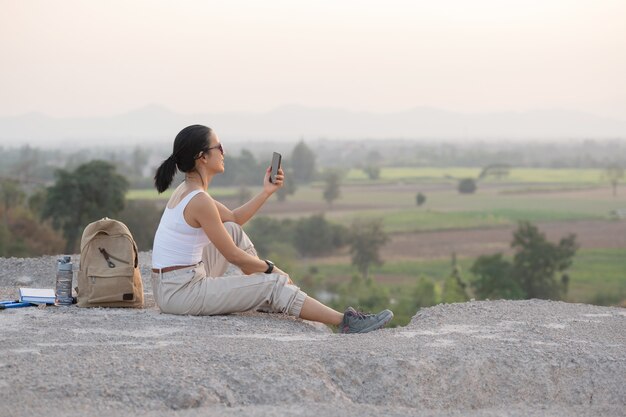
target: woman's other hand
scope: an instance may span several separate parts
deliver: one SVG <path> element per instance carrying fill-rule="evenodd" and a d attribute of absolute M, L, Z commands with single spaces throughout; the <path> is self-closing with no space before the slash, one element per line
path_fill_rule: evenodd
<path fill-rule="evenodd" d="M 282 168 L 279 168 L 276 178 L 275 183 L 270 182 L 269 180 L 271 172 L 271 167 L 268 167 L 265 174 L 264 183 L 264 191 L 270 194 L 272 194 L 276 191 L 283 186 L 284 178 L 284 172 Z"/>
<path fill-rule="evenodd" d="M 278 267 L 274 266 L 272 273 L 274 273 L 287 276 L 288 280 L 288 283 L 293 285 L 293 282 L 287 273 L 286 273 L 280 269 Z"/>

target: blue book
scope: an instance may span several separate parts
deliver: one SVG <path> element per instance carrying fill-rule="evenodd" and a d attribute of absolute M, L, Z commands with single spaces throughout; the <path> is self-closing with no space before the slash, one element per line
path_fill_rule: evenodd
<path fill-rule="evenodd" d="M 0 310 L 11 308 L 15 308 L 24 307 L 34 306 L 35 304 L 30 303 L 26 302 L 12 301 L 0 301 Z"/>
<path fill-rule="evenodd" d="M 19 298 L 20 302 L 23 302 L 39 304 L 55 304 L 55 293 L 54 289 L 23 288 L 19 288 Z"/>

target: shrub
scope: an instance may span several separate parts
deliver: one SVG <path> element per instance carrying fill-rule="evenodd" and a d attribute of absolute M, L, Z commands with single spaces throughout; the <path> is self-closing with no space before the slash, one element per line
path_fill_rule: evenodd
<path fill-rule="evenodd" d="M 458 189 L 459 193 L 466 194 L 471 194 L 475 192 L 477 188 L 475 179 L 470 178 L 466 178 L 461 180 L 460 180 L 458 184 Z"/>

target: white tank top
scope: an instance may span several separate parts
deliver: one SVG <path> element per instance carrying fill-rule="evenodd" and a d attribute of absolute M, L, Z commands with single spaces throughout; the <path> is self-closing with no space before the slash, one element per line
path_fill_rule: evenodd
<path fill-rule="evenodd" d="M 201 190 L 194 190 L 182 199 L 175 207 L 170 209 L 166 206 L 154 238 L 152 257 L 152 268 L 158 269 L 178 265 L 193 265 L 199 262 L 202 258 L 202 252 L 204 247 L 210 243 L 210 241 L 202 228 L 196 228 L 189 225 L 184 218 L 184 210 L 191 199 L 199 193 L 204 192 Z"/>

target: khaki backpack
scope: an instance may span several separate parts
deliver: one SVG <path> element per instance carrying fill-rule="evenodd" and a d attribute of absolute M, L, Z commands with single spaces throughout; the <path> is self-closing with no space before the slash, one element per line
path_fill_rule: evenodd
<path fill-rule="evenodd" d="M 138 266 L 138 253 L 136 244 L 127 226 L 121 222 L 105 217 L 86 226 L 81 239 L 81 248 L 80 265 L 78 273 L 78 307 L 125 307 L 142 308 L 144 299 L 142 278 Z"/>

